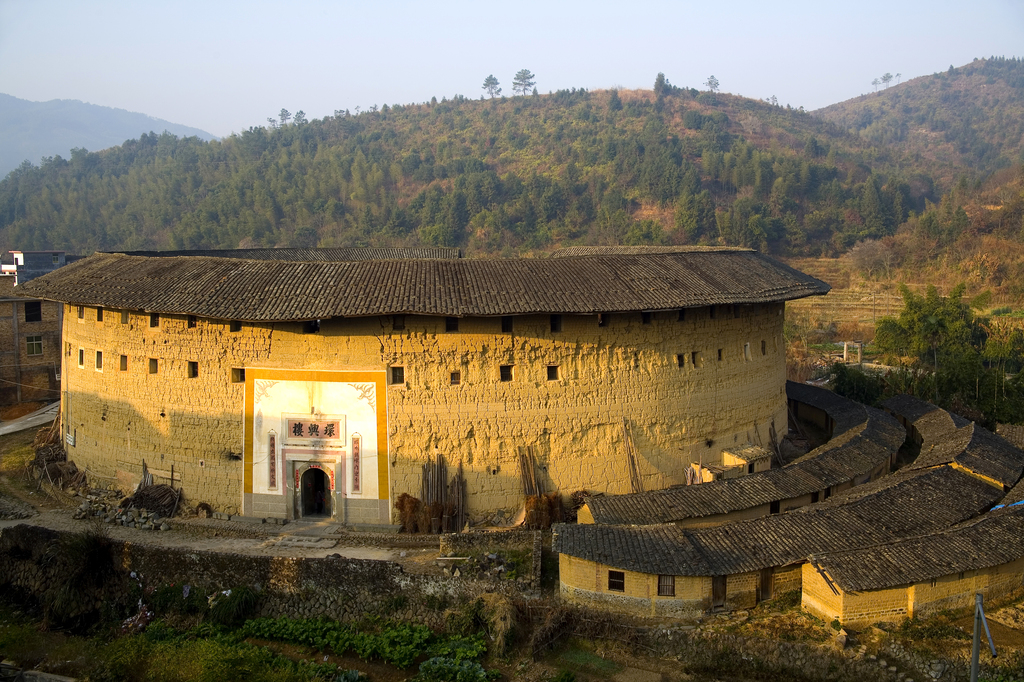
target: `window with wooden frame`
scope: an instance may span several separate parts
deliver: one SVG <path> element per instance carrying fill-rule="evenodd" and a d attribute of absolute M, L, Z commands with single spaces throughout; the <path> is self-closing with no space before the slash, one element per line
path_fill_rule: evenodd
<path fill-rule="evenodd" d="M 198 361 L 187 361 L 187 378 L 198 378 Z"/>
<path fill-rule="evenodd" d="M 119 362 L 119 371 L 123 372 L 128 370 L 128 355 L 120 355 Z"/>
<path fill-rule="evenodd" d="M 39 335 L 26 336 L 26 352 L 28 356 L 38 356 L 43 354 L 43 337 Z"/>
<path fill-rule="evenodd" d="M 229 322 L 229 332 L 240 332 L 242 328 L 242 324 L 241 321 L 233 320 Z"/>
<path fill-rule="evenodd" d="M 608 570 L 608 590 L 611 591 L 624 592 L 624 571 Z"/>
<path fill-rule="evenodd" d="M 148 374 L 157 374 L 159 371 L 159 360 L 156 358 L 148 358 Z"/>
<path fill-rule="evenodd" d="M 187 318 L 187 328 L 196 328 L 197 324 L 197 317 L 193 315 L 189 315 Z"/>
<path fill-rule="evenodd" d="M 511 382 L 513 379 L 513 365 L 501 365 L 499 368 L 499 377 L 501 382 Z"/>
<path fill-rule="evenodd" d="M 652 312 L 641 312 L 641 318 L 642 324 L 647 325 L 651 324 L 652 320 Z"/>
<path fill-rule="evenodd" d="M 395 366 L 390 368 L 390 385 L 403 385 L 405 382 L 404 367 Z"/>
<path fill-rule="evenodd" d="M 158 328 L 160 323 L 160 318 L 159 313 L 151 313 L 149 317 L 149 328 Z"/>
<path fill-rule="evenodd" d="M 455 317 L 445 317 L 445 332 L 455 332 L 459 331 L 459 318 Z"/>
<path fill-rule="evenodd" d="M 104 309 L 101 307 L 97 307 L 96 310 L 96 321 L 99 322 L 103 322 L 104 318 Z"/>
<path fill-rule="evenodd" d="M 103 355 L 102 351 L 97 350 L 95 353 L 95 367 L 96 371 L 102 371 L 103 367 Z"/>
<path fill-rule="evenodd" d="M 246 378 L 245 375 L 245 368 L 231 368 L 231 383 L 245 383 Z"/>
<path fill-rule="evenodd" d="M 84 348 L 78 348 L 78 368 L 84 368 L 84 364 L 85 352 Z"/>
<path fill-rule="evenodd" d="M 552 314 L 550 317 L 550 331 L 553 333 L 558 333 L 562 331 L 562 316 L 559 314 Z"/>
<path fill-rule="evenodd" d="M 547 381 L 557 381 L 559 378 L 559 365 L 547 365 Z"/>
<path fill-rule="evenodd" d="M 503 316 L 501 319 L 501 329 L 502 333 L 513 333 L 513 316 Z"/>
<path fill-rule="evenodd" d="M 461 385 L 461 371 L 455 371 L 450 373 L 450 385 Z"/>
<path fill-rule="evenodd" d="M 85 306 L 77 306 L 77 317 L 80 321 L 84 321 L 85 315 Z"/>
<path fill-rule="evenodd" d="M 392 315 L 392 330 L 397 331 L 405 330 L 405 315 Z"/>
<path fill-rule="evenodd" d="M 130 315 L 129 311 L 121 311 L 120 318 L 121 324 L 129 324 L 130 319 Z"/>
<path fill-rule="evenodd" d="M 658 575 L 658 596 L 662 596 L 675 597 L 675 575 Z"/>

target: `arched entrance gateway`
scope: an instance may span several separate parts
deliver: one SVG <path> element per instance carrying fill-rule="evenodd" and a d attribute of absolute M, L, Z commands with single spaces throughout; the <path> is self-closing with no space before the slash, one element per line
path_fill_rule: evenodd
<path fill-rule="evenodd" d="M 329 479 L 325 471 L 319 468 L 309 468 L 301 475 L 301 498 L 299 508 L 302 517 L 331 517 L 331 489 Z"/>

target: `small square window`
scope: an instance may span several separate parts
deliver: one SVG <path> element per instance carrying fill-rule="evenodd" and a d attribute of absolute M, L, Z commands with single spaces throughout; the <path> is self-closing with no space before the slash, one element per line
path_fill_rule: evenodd
<path fill-rule="evenodd" d="M 51 263 L 54 265 L 59 265 L 59 255 L 57 254 L 52 254 L 51 257 Z"/>
<path fill-rule="evenodd" d="M 103 322 L 104 318 L 104 309 L 101 307 L 97 307 L 96 312 L 96 321 L 99 322 Z"/>
<path fill-rule="evenodd" d="M 37 301 L 32 301 L 24 303 L 24 316 L 25 322 L 37 322 L 42 321 L 41 302 Z"/>
<path fill-rule="evenodd" d="M 675 575 L 658 575 L 658 596 L 668 596 L 672 597 L 675 596 Z"/>
<path fill-rule="evenodd" d="M 776 500 L 770 502 L 770 514 L 780 514 L 780 501 Z"/>
<path fill-rule="evenodd" d="M 194 378 L 198 377 L 198 362 L 192 361 L 187 362 L 187 378 Z"/>
<path fill-rule="evenodd" d="M 150 313 L 149 326 L 151 328 L 158 328 L 160 321 L 160 317 L 158 313 Z"/>
<path fill-rule="evenodd" d="M 148 370 L 149 374 L 157 374 L 159 369 L 159 363 L 158 359 L 154 358 L 149 358 L 148 363 Z"/>
<path fill-rule="evenodd" d="M 231 368 L 231 383 L 245 383 L 245 368 Z"/>
<path fill-rule="evenodd" d="M 398 331 L 405 330 L 405 315 L 393 315 L 392 318 L 392 322 L 393 330 Z"/>
<path fill-rule="evenodd" d="M 121 311 L 120 318 L 121 324 L 128 324 L 130 319 L 130 313 L 127 311 Z"/>
<path fill-rule="evenodd" d="M 450 385 L 461 385 L 461 371 L 455 371 L 450 373 Z"/>
<path fill-rule="evenodd" d="M 459 329 L 459 319 L 456 317 L 446 317 L 445 322 L 445 332 L 457 332 Z"/>
<path fill-rule="evenodd" d="M 555 365 L 547 365 L 547 381 L 557 381 L 559 378 L 559 366 Z"/>
<path fill-rule="evenodd" d="M 321 328 L 321 320 L 311 320 L 303 323 L 303 334 L 309 334 L 318 333 Z M 241 323 L 238 323 L 238 330 L 241 330 Z M 233 327 L 231 331 L 237 331 Z M 232 323 L 232 328 L 233 326 L 235 323 Z"/>
<path fill-rule="evenodd" d="M 85 352 L 83 348 L 79 348 L 78 355 L 78 365 L 80 368 L 84 368 L 84 364 Z"/>
<path fill-rule="evenodd" d="M 501 319 L 501 329 L 502 333 L 513 333 L 513 316 L 503 316 Z"/>
<path fill-rule="evenodd" d="M 652 318 L 652 312 L 641 312 L 641 318 L 642 324 L 647 325 L 651 324 Z"/>
<path fill-rule="evenodd" d="M 609 570 L 608 575 L 608 590 L 613 591 L 624 592 L 624 572 L 620 571 Z"/>
<path fill-rule="evenodd" d="M 685 367 L 686 362 L 686 358 L 685 354 L 676 354 L 677 362 L 677 367 L 681 368 Z"/>
<path fill-rule="evenodd" d="M 401 385 L 405 383 L 404 371 L 404 367 L 390 367 L 390 383 L 393 385 Z"/>
<path fill-rule="evenodd" d="M 721 348 L 717 349 L 717 359 L 720 363 L 723 359 L 723 350 L 724 349 Z"/>
<path fill-rule="evenodd" d="M 123 372 L 128 370 L 128 355 L 120 355 L 119 360 L 119 370 Z"/>
<path fill-rule="evenodd" d="M 79 320 L 84 320 L 85 314 L 85 307 L 83 306 L 77 306 L 77 316 Z"/>
<path fill-rule="evenodd" d="M 43 354 L 43 343 L 41 335 L 26 336 L 26 351 L 28 356 L 38 356 Z"/>
<path fill-rule="evenodd" d="M 242 325 L 241 321 L 230 321 L 229 326 L 229 332 L 237 332 L 241 331 Z"/>
<path fill-rule="evenodd" d="M 558 314 L 554 314 L 550 316 L 550 332 L 557 333 L 562 331 L 562 316 Z"/>
<path fill-rule="evenodd" d="M 95 369 L 100 372 L 103 368 L 103 355 L 102 351 L 95 351 Z"/>
<path fill-rule="evenodd" d="M 703 366 L 703 362 L 702 355 L 700 351 L 692 351 L 691 354 L 691 363 L 694 368 L 699 368 Z"/>
<path fill-rule="evenodd" d="M 598 326 L 603 327 L 608 326 L 610 315 L 606 313 L 599 313 L 598 316 Z"/>
<path fill-rule="evenodd" d="M 190 314 L 187 318 L 187 328 L 197 328 L 197 317 Z"/>
<path fill-rule="evenodd" d="M 513 379 L 513 365 L 501 365 L 499 368 L 499 376 L 501 382 L 511 382 Z"/>

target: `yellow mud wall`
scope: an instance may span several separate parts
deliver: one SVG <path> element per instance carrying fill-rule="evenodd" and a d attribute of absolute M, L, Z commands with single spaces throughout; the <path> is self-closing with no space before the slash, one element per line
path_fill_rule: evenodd
<path fill-rule="evenodd" d="M 443 454 L 453 468 L 461 460 L 466 472 L 470 518 L 513 515 L 522 503 L 517 449 L 532 445 L 538 458 L 538 478 L 547 490 L 629 492 L 630 486 L 623 449 L 623 418 L 628 422 L 645 488 L 651 490 L 682 482 L 690 461 L 716 462 L 723 447 L 768 439 L 768 424 L 774 419 L 779 436 L 785 432 L 786 410 L 782 304 L 719 309 L 713 320 L 707 308 L 689 310 L 681 322 L 676 311 L 654 314 L 646 325 L 639 313 L 609 315 L 607 324 L 599 327 L 596 316 L 562 316 L 562 331 L 551 332 L 550 315 L 515 316 L 512 333 L 502 332 L 500 318 L 460 318 L 458 331 L 447 332 L 443 317 L 405 315 L 403 329 L 394 329 L 392 316 L 324 321 L 318 333 L 304 334 L 301 323 L 243 323 L 239 331 L 230 331 L 229 321 L 198 318 L 190 328 L 185 315 L 160 315 L 158 327 L 151 327 L 149 314 L 111 310 L 97 323 L 95 307 L 86 307 L 83 320 L 70 305 L 64 315 L 64 425 L 75 441 L 69 455 L 98 476 L 126 483 L 139 475 L 143 457 L 151 468 L 168 474 L 172 463 L 189 499 L 205 501 L 225 512 L 236 513 L 241 500 L 244 384 L 231 382 L 231 368 L 286 368 L 316 370 L 404 370 L 404 382 L 387 388 L 391 500 L 405 491 L 419 497 L 421 465 L 428 455 Z M 512 381 L 500 381 L 501 365 L 512 365 Z M 103 351 L 103 370 L 94 369 L 95 351 Z M 188 377 L 188 362 L 197 362 L 198 376 Z M 127 356 L 127 371 L 119 369 L 119 356 Z M 149 359 L 157 360 L 157 373 L 149 374 Z M 84 350 L 84 366 L 78 366 L 78 349 Z M 460 372 L 459 385 L 452 385 L 452 372 Z"/>
<path fill-rule="evenodd" d="M 773 596 L 778 596 L 782 594 L 796 590 L 800 590 L 802 586 L 802 565 L 798 565 L 775 569 L 773 579 Z"/>
<path fill-rule="evenodd" d="M 973 605 L 976 593 L 981 592 L 988 598 L 1002 596 L 1022 587 L 1023 558 L 1008 564 L 975 571 L 965 571 L 962 578 L 959 573 L 936 579 L 933 586 L 931 581 L 914 585 L 910 588 L 912 616 L 917 617 L 944 610 L 969 607 Z"/>
<path fill-rule="evenodd" d="M 726 602 L 729 607 L 737 609 L 745 609 L 754 607 L 757 602 L 757 591 L 760 578 L 759 571 L 739 574 L 729 575 L 726 581 Z"/>
<path fill-rule="evenodd" d="M 608 589 L 608 573 L 619 569 L 587 560 L 559 554 L 560 589 L 562 597 L 568 601 L 626 614 L 668 616 L 680 618 L 694 618 L 710 607 L 711 589 L 711 577 L 675 576 L 675 596 L 658 596 L 658 575 L 622 570 L 624 577 L 624 591 L 613 591 Z"/>
<path fill-rule="evenodd" d="M 802 597 L 801 604 L 803 609 L 829 622 L 838 618 L 842 622 L 844 594 L 840 591 L 834 592 L 819 572 L 810 563 L 804 563 L 801 568 Z"/>

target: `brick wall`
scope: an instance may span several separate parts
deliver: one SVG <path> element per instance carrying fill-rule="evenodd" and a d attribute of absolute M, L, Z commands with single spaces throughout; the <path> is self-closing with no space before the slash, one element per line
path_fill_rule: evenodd
<path fill-rule="evenodd" d="M 843 623 L 843 601 L 844 595 L 841 591 L 835 592 L 829 585 L 821 574 L 810 563 L 804 563 L 801 568 L 801 578 L 802 588 L 801 603 L 803 609 L 829 622 L 838 618 Z"/>
<path fill-rule="evenodd" d="M 690 310 L 681 322 L 676 312 L 654 313 L 650 324 L 643 324 L 640 313 L 610 315 L 608 326 L 598 327 L 596 316 L 563 316 L 562 332 L 551 333 L 549 315 L 515 317 L 513 333 L 502 333 L 499 318 L 460 319 L 458 332 L 446 332 L 444 317 L 405 316 L 405 330 L 394 330 L 391 317 L 324 321 L 318 333 L 304 335 L 301 323 L 245 324 L 232 333 L 228 321 L 199 319 L 189 328 L 186 316 L 162 315 L 154 329 L 149 315 L 130 311 L 124 324 L 120 311 L 108 310 L 98 323 L 95 308 L 87 307 L 82 320 L 71 306 L 65 313 L 64 426 L 76 439 L 68 454 L 97 477 L 128 482 L 139 475 L 143 457 L 152 470 L 168 473 L 172 464 L 190 502 L 205 501 L 224 512 L 237 513 L 241 500 L 244 386 L 231 382 L 231 367 L 379 371 L 404 366 L 405 383 L 387 388 L 391 500 L 403 492 L 420 495 L 420 463 L 436 451 L 465 466 L 470 517 L 479 520 L 496 511 L 512 514 L 523 504 L 516 448 L 533 445 L 538 455 L 538 477 L 548 489 L 626 492 L 629 488 L 623 445 L 622 418 L 628 419 L 647 490 L 682 482 L 689 461 L 715 461 L 723 447 L 756 440 L 755 424 L 763 438 L 772 419 L 781 434 L 786 417 L 782 305 L 742 307 L 742 316 L 710 319 L 707 309 Z M 514 365 L 512 382 L 499 381 L 499 366 Z M 97 349 L 105 354 L 102 372 L 93 367 Z M 198 377 L 188 378 L 188 362 L 198 363 Z M 557 366 L 557 380 L 548 381 L 548 366 Z M 750 343 L 751 360 L 744 359 L 743 344 Z M 149 359 L 157 360 L 157 373 L 149 374 Z M 120 371 L 119 356 L 127 357 L 127 371 Z M 460 383 L 452 386 L 451 373 L 460 372 Z M 84 350 L 85 362 L 78 367 L 78 349 Z"/>

